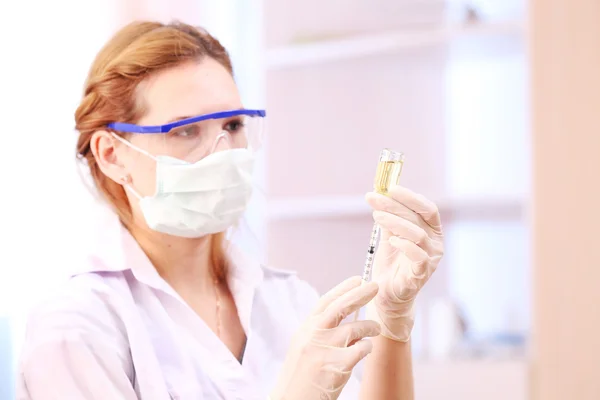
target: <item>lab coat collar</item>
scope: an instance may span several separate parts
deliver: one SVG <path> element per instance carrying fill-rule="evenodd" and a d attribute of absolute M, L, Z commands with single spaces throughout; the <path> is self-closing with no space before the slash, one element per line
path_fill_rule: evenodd
<path fill-rule="evenodd" d="M 180 298 L 179 296 L 158 273 L 137 242 L 130 233 L 121 223 L 115 213 L 108 215 L 97 225 L 97 228 L 93 234 L 86 252 L 87 259 L 83 267 L 73 271 L 72 275 L 94 272 L 98 273 L 107 272 L 121 272 L 130 270 L 137 280 L 149 286 L 163 291 Z M 250 330 L 250 317 L 255 289 L 260 285 L 264 278 L 263 268 L 258 262 L 247 255 L 237 246 L 230 244 L 226 248 L 230 261 L 227 278 L 229 287 L 237 307 L 241 323 L 247 334 Z"/>

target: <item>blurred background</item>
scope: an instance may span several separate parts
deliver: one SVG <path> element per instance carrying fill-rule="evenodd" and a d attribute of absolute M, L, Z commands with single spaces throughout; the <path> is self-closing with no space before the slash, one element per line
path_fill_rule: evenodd
<path fill-rule="evenodd" d="M 417 399 L 591 399 L 600 397 L 600 388 L 581 365 L 592 365 L 600 358 L 599 346 L 586 347 L 572 343 L 600 333 L 597 314 L 584 314 L 584 307 L 593 308 L 593 285 L 599 273 L 586 284 L 585 274 L 599 258 L 570 255 L 594 240 L 571 225 L 563 199 L 573 195 L 572 213 L 600 200 L 589 181 L 600 164 L 592 159 L 600 147 L 600 125 L 587 125 L 598 113 L 600 83 L 592 68 L 600 66 L 599 2 L 578 0 L 569 7 L 558 0 L 548 0 L 543 7 L 520 0 L 127 0 L 2 2 L 0 89 L 3 141 L 0 152 L 2 258 L 0 262 L 0 400 L 13 398 L 14 373 L 28 309 L 55 283 L 66 277 L 101 210 L 83 186 L 75 164 L 74 112 L 80 98 L 87 70 L 98 50 L 118 28 L 135 19 L 179 20 L 204 26 L 230 50 L 246 107 L 268 109 L 268 138 L 257 173 L 258 192 L 247 215 L 249 234 L 238 240 L 259 259 L 279 268 L 294 269 L 322 293 L 349 275 L 361 274 L 372 222 L 363 194 L 371 190 L 379 151 L 386 146 L 406 154 L 402 183 L 438 203 L 446 233 L 446 257 L 419 299 L 417 324 L 413 338 Z M 587 106 L 575 109 L 566 102 L 576 98 Z M 591 225 L 600 223 L 600 214 L 592 212 Z"/>

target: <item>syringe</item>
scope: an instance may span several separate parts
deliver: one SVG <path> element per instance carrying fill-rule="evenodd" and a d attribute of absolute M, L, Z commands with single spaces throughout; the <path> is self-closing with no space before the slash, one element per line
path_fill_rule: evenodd
<path fill-rule="evenodd" d="M 396 152 L 388 148 L 381 150 L 374 183 L 374 191 L 388 196 L 388 191 L 391 186 L 398 185 L 404 162 L 404 154 L 400 152 Z M 379 241 L 380 233 L 380 229 L 379 225 L 375 223 L 372 230 L 366 257 L 361 284 L 367 283 L 371 280 L 373 264 Z M 360 310 L 356 310 L 354 319 L 356 322 Z"/>
<path fill-rule="evenodd" d="M 374 223 L 372 231 L 364 267 L 362 279 L 362 283 L 368 282 L 371 280 L 372 270 L 374 259 L 375 253 L 378 245 L 379 239 L 380 229 L 379 225 L 375 224 Z"/>

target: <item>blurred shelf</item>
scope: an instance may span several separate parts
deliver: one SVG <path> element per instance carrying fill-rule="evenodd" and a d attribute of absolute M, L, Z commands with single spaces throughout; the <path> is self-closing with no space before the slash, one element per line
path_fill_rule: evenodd
<path fill-rule="evenodd" d="M 526 400 L 528 396 L 529 366 L 527 360 L 515 359 L 516 360 L 496 361 L 474 360 L 439 362 L 441 363 L 416 361 L 414 367 L 415 389 L 419 399 L 427 400 L 441 399 L 482 400 Z"/>
<path fill-rule="evenodd" d="M 371 210 L 362 195 L 330 196 L 298 197 L 270 200 L 267 204 L 268 219 L 272 221 L 287 220 L 294 220 L 308 218 L 330 218 L 367 216 L 371 214 Z M 443 200 L 435 202 L 443 216 L 449 214 L 465 217 L 519 217 L 524 209 L 525 201 L 522 197 L 499 197 L 452 199 Z"/>
<path fill-rule="evenodd" d="M 272 200 L 267 202 L 267 212 L 270 220 L 283 220 L 309 218 L 327 217 L 332 218 L 346 216 L 361 216 L 368 215 L 371 211 L 365 200 L 364 196 L 321 196 L 317 197 L 300 197 Z"/>
<path fill-rule="evenodd" d="M 267 69 L 273 70 L 357 58 L 380 54 L 392 53 L 404 49 L 417 48 L 451 41 L 459 37 L 472 36 L 518 34 L 524 31 L 523 21 L 515 20 L 497 22 L 482 22 L 445 27 L 429 30 L 401 31 L 372 34 L 368 34 L 352 37 L 297 44 L 275 48 L 267 49 L 266 63 Z"/>

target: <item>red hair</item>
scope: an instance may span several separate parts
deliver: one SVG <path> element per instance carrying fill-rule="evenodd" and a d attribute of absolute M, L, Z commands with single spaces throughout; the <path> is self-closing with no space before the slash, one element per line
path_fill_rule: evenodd
<path fill-rule="evenodd" d="M 75 121 L 79 136 L 77 143 L 77 155 L 87 166 L 96 187 L 101 194 L 111 205 L 127 228 L 131 227 L 133 217 L 128 199 L 122 186 L 106 176 L 101 170 L 89 146 L 94 132 L 107 129 L 106 124 L 114 121 L 136 123 L 142 116 L 144 112 L 138 93 L 139 85 L 154 73 L 192 61 L 198 61 L 208 57 L 214 59 L 222 65 L 233 75 L 231 60 L 225 48 L 212 36 L 203 30 L 180 22 L 165 24 L 154 22 L 135 22 L 126 26 L 116 33 L 96 56 L 86 80 L 84 94 L 75 114 Z M 224 233 L 213 235 L 211 250 L 215 278 L 222 280 L 225 274 Z"/>

